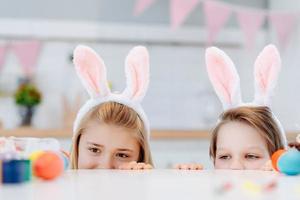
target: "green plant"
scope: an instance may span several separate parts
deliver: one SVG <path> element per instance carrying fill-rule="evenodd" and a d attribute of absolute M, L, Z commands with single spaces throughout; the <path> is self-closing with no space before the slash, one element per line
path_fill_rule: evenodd
<path fill-rule="evenodd" d="M 31 83 L 23 83 L 25 84 L 21 84 L 17 90 L 14 97 L 15 97 L 15 101 L 17 105 L 19 105 L 31 107 L 38 105 L 41 101 L 41 95 L 40 91 L 36 88 L 36 86 Z"/>

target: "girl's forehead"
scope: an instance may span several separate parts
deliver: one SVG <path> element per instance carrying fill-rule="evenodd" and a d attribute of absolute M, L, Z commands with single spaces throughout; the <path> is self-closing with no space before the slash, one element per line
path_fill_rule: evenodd
<path fill-rule="evenodd" d="M 220 130 L 218 132 L 217 142 L 217 146 L 224 146 L 222 145 L 229 146 L 234 146 L 238 147 L 243 146 L 243 147 L 248 146 L 246 147 L 260 146 L 264 146 L 266 145 L 265 140 L 259 132 L 253 127 L 244 123 L 240 122 L 229 122 L 221 126 Z"/>
<path fill-rule="evenodd" d="M 100 132 L 104 132 L 104 133 L 108 132 L 111 133 L 120 132 L 124 133 L 127 132 L 131 132 L 132 130 L 125 127 L 119 126 L 112 123 L 107 123 L 99 121 L 94 120 L 90 120 L 92 121 L 88 122 L 84 132 L 90 133 L 94 133 L 96 134 Z"/>
<path fill-rule="evenodd" d="M 82 135 L 82 140 L 88 142 L 102 145 L 119 147 L 123 148 L 127 146 L 132 146 L 136 144 L 137 140 L 133 131 L 128 129 L 111 125 L 102 124 L 102 125 L 91 126 L 85 130 L 83 134 Z"/>
<path fill-rule="evenodd" d="M 235 136 L 237 137 L 241 136 L 245 137 L 250 136 L 255 136 L 259 135 L 259 133 L 257 129 L 252 126 L 247 124 L 247 123 L 236 121 L 230 121 L 228 122 L 227 122 L 221 126 L 218 132 L 218 137 L 220 136 L 227 137 L 231 137 Z"/>
<path fill-rule="evenodd" d="M 229 145 L 230 146 L 223 145 L 225 146 L 218 146 L 217 148 L 217 152 L 228 152 L 241 153 L 245 153 L 250 151 L 251 152 L 263 152 L 267 149 L 263 146 L 257 145 L 252 144 L 254 145 L 235 146 Z"/>

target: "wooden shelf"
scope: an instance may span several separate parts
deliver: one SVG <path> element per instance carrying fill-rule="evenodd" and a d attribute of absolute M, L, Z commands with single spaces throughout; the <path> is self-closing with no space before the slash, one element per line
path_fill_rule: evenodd
<path fill-rule="evenodd" d="M 68 129 L 52 129 L 54 130 L 49 129 L 45 130 L 41 129 L 25 128 L 19 128 L 17 129 L 8 130 L 2 129 L 0 131 L 0 136 L 4 136 L 6 137 L 10 136 L 21 137 L 53 137 L 61 139 L 68 139 L 72 137 L 72 130 Z M 173 139 L 177 139 L 188 140 L 192 139 L 209 140 L 210 138 L 210 132 L 207 130 L 172 130 L 153 130 L 151 133 L 151 139 L 156 140 Z M 288 132 L 287 135 L 289 141 L 294 141 L 298 133 L 296 132 Z"/>
<path fill-rule="evenodd" d="M 72 132 L 71 130 L 63 129 L 42 129 L 24 128 L 16 128 L 18 129 L 13 129 L 9 130 L 3 129 L 0 130 L 0 136 L 4 136 L 7 137 L 11 136 L 20 137 L 46 137 L 65 138 L 69 138 L 72 136 Z"/>

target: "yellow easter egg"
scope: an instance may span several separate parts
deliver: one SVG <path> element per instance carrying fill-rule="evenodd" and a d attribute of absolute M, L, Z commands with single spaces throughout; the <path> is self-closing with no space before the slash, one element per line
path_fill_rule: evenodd
<path fill-rule="evenodd" d="M 32 163 L 36 160 L 43 154 L 46 152 L 43 151 L 36 151 L 32 153 L 31 153 L 29 157 L 29 159 L 30 159 Z"/>

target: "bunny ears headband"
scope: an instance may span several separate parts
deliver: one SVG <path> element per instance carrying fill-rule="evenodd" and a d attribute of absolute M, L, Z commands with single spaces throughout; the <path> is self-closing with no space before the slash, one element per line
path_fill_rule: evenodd
<path fill-rule="evenodd" d="M 267 45 L 258 56 L 255 62 L 254 67 L 255 89 L 255 96 L 253 102 L 249 103 L 243 103 L 241 96 L 240 81 L 239 76 L 235 67 L 232 61 L 224 52 L 219 49 L 215 47 L 211 47 L 206 50 L 206 64 L 209 77 L 213 85 L 215 91 L 223 105 L 223 109 L 225 110 L 236 107 L 248 105 L 257 106 L 270 106 L 271 99 L 278 77 L 281 67 L 281 61 L 279 53 L 277 49 L 274 45 Z M 278 120 L 273 113 L 273 117 L 279 127 L 281 131 L 281 138 L 285 146 L 287 145 L 286 138 L 283 128 Z"/>
<path fill-rule="evenodd" d="M 148 88 L 149 80 L 149 55 L 147 49 L 141 46 L 137 46 L 132 49 L 127 56 L 125 63 L 125 70 L 127 81 L 127 86 L 123 93 L 118 94 L 116 93 L 112 93 L 108 85 L 105 63 L 99 55 L 89 47 L 79 45 L 74 51 L 74 61 L 73 59 L 77 74 L 85 88 L 90 96 L 90 98 L 80 109 L 75 120 L 73 130 L 73 138 L 79 129 L 79 125 L 84 116 L 94 107 L 106 102 L 116 102 L 127 106 L 136 111 L 143 122 L 146 129 L 148 138 L 150 137 L 149 123 L 140 103 L 144 97 Z"/>

